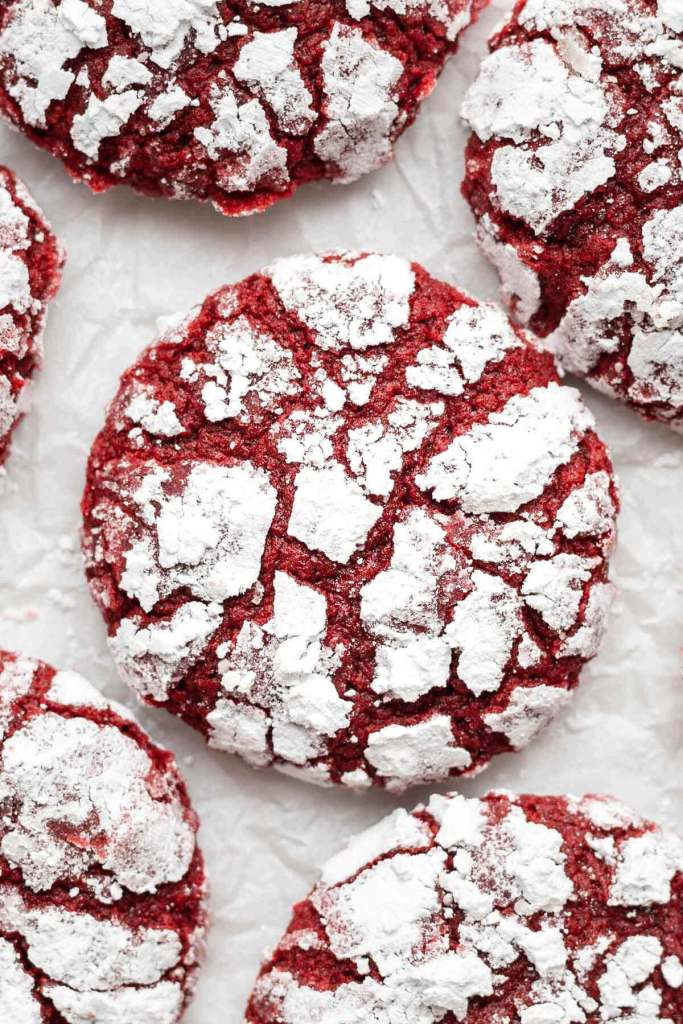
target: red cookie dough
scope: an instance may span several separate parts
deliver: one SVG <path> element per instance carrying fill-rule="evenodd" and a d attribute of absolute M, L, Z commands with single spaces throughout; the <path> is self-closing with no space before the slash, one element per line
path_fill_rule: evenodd
<path fill-rule="evenodd" d="M 41 662 L 0 651 L 0 1020 L 5 1024 L 84 1024 L 91 1021 L 127 1024 L 176 1024 L 193 991 L 206 923 L 204 866 L 195 840 L 198 823 L 172 754 L 156 747 L 122 707 L 107 701 L 84 679 L 72 671 L 57 671 Z"/>
<path fill-rule="evenodd" d="M 0 9 L 0 110 L 36 143 L 62 159 L 71 175 L 98 192 L 124 182 L 145 195 L 210 201 L 223 213 L 233 215 L 255 212 L 291 195 L 301 183 L 325 178 L 348 183 L 389 161 L 394 141 L 415 117 L 419 105 L 434 86 L 447 58 L 456 50 L 459 35 L 488 0 L 234 0 L 11 0 Z"/>
<path fill-rule="evenodd" d="M 606 797 L 541 797 L 494 793 L 479 800 L 456 795 L 436 796 L 410 814 L 401 809 L 355 839 L 323 869 L 321 880 L 308 899 L 296 906 L 288 931 L 258 979 L 246 1013 L 246 1024 L 508 1024 L 619 1024 L 679 1024 L 683 1019 L 683 841 Z"/>
<path fill-rule="evenodd" d="M 569 371 L 585 377 L 596 389 L 618 398 L 644 416 L 683 431 L 683 13 L 681 0 L 518 0 L 511 22 L 491 40 L 492 51 L 466 98 L 462 113 L 474 132 L 467 149 L 464 193 L 477 217 L 479 242 L 500 273 L 503 294 L 516 317 L 546 339 Z"/>
<path fill-rule="evenodd" d="M 566 703 L 584 661 L 596 652 L 611 596 L 607 573 L 618 500 L 610 460 L 578 392 L 559 385 L 553 359 L 533 349 L 496 306 L 481 305 L 397 256 L 341 254 L 293 256 L 212 295 L 127 371 L 90 456 L 83 506 L 87 577 L 108 625 L 111 649 L 121 673 L 143 699 L 179 715 L 204 734 L 212 746 L 320 783 L 395 788 L 482 769 L 495 753 L 521 747 Z"/>
<path fill-rule="evenodd" d="M 49 302 L 58 290 L 64 254 L 43 215 L 24 186 L 9 169 L 0 165 L 0 466 L 7 457 L 11 434 L 24 409 L 24 389 L 40 361 L 42 353 L 42 336 Z"/>

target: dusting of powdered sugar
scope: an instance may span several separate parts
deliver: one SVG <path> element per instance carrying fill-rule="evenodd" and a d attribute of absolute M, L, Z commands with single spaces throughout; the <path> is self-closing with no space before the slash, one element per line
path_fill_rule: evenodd
<path fill-rule="evenodd" d="M 167 697 L 172 684 L 178 681 L 203 653 L 207 642 L 217 630 L 221 622 L 221 606 L 215 603 L 208 604 L 192 601 L 182 605 L 169 619 L 144 625 L 138 616 L 125 617 L 108 643 L 122 676 L 141 696 L 161 701 Z"/>
<path fill-rule="evenodd" d="M 665 994 L 671 998 L 683 979 L 680 961 L 672 952 L 680 926 L 680 913 L 670 900 L 625 902 L 617 920 L 567 855 L 569 850 L 582 861 L 598 863 L 596 849 L 618 845 L 609 822 L 598 826 L 599 837 L 584 831 L 592 810 L 602 805 L 609 816 L 610 801 L 538 798 L 540 821 L 512 794 L 496 794 L 476 801 L 454 794 L 434 797 L 410 816 L 401 810 L 350 842 L 327 866 L 308 901 L 321 920 L 315 947 L 329 958 L 329 966 L 313 988 L 309 982 L 306 935 L 291 928 L 279 948 L 288 950 L 287 967 L 276 959 L 265 967 L 252 993 L 247 1020 L 260 1019 L 265 1008 L 281 1022 L 370 1020 L 385 1024 L 401 1020 L 435 1024 L 449 1014 L 461 1022 L 469 1018 L 472 999 L 480 1012 L 500 1024 L 513 1018 L 527 1024 L 557 1024 L 590 1020 L 657 1021 Z M 678 850 L 679 862 L 668 870 L 669 877 L 681 869 L 679 839 L 643 822 L 644 836 L 656 851 Z M 590 929 L 573 927 L 573 916 L 590 908 Z M 599 867 L 608 882 L 616 869 L 605 862 Z M 652 865 L 645 871 L 654 886 L 660 866 Z M 672 916 L 656 919 L 661 905 Z M 555 816 L 547 814 L 551 802 L 558 808 Z M 588 971 L 598 983 L 587 985 Z M 335 975 L 335 964 L 346 968 Z M 557 827 L 542 823 L 552 818 Z"/>
<path fill-rule="evenodd" d="M 244 315 L 234 320 L 218 325 L 208 333 L 205 345 L 216 361 L 198 366 L 190 361 L 182 375 L 185 379 L 197 379 L 198 375 L 206 379 L 202 389 L 202 399 L 207 419 L 215 423 L 238 416 L 249 421 L 254 414 L 264 409 L 278 410 L 280 398 L 297 394 L 300 375 L 288 350 L 281 347 L 275 339 L 268 335 L 255 330 Z"/>
<path fill-rule="evenodd" d="M 294 48 L 298 29 L 292 28 L 279 32 L 255 33 L 252 39 L 242 47 L 238 60 L 234 66 L 234 73 L 237 79 L 255 88 L 273 110 L 281 130 L 294 135 L 304 135 L 318 117 L 311 105 L 313 98 L 302 78 L 294 59 Z"/>
<path fill-rule="evenodd" d="M 35 673 L 35 663 L 28 659 L 15 659 L 4 663 L 0 672 L 0 741 L 4 737 L 13 718 L 13 709 L 15 701 L 29 692 L 32 685 Z"/>
<path fill-rule="evenodd" d="M 537 311 L 541 301 L 541 286 L 536 271 L 521 259 L 514 246 L 500 241 L 497 227 L 486 213 L 481 219 L 477 228 L 476 239 L 483 252 L 494 265 L 500 277 L 502 296 L 517 320 L 522 324 L 527 324 Z"/>
<path fill-rule="evenodd" d="M 303 765 L 325 751 L 325 740 L 348 725 L 353 703 L 339 696 L 333 682 L 333 674 L 339 663 L 340 653 L 326 646 L 327 609 L 325 597 L 315 589 L 301 584 L 283 571 L 275 575 L 273 618 L 261 628 L 252 623 L 245 623 L 235 642 L 220 650 L 221 698 L 208 718 L 212 745 L 231 752 L 245 751 L 246 758 L 256 764 L 268 763 L 271 758 L 266 742 L 266 731 L 271 727 L 273 753 L 291 764 Z M 238 703 L 245 700 L 259 706 L 260 714 L 254 715 L 255 708 Z"/>
<path fill-rule="evenodd" d="M 227 191 L 250 191 L 266 182 L 277 188 L 282 188 L 289 180 L 286 149 L 275 141 L 271 133 L 265 109 L 257 97 L 242 103 L 237 93 L 229 84 L 212 86 L 210 104 L 215 120 L 207 127 L 194 128 L 194 137 L 206 151 L 211 160 L 219 163 L 217 174 L 220 185 Z"/>
<path fill-rule="evenodd" d="M 395 124 L 399 115 L 396 87 L 404 71 L 402 63 L 390 53 L 368 40 L 360 29 L 351 28 L 336 23 L 325 45 L 322 58 L 323 84 L 326 101 L 326 124 L 317 132 L 314 144 L 316 153 L 321 159 L 334 165 L 338 170 L 341 181 L 350 182 L 368 171 L 380 167 L 390 158 Z"/>
<path fill-rule="evenodd" d="M 467 750 L 456 744 L 450 718 L 444 715 L 436 715 L 412 725 L 390 725 L 375 731 L 368 737 L 367 760 L 386 783 L 388 789 L 400 792 L 416 779 L 427 782 L 443 779 L 456 770 L 466 769 L 472 762 L 471 756 Z"/>
<path fill-rule="evenodd" d="M 380 421 L 371 422 L 350 431 L 347 452 L 350 467 L 369 494 L 388 497 L 393 488 L 393 472 L 402 469 L 404 454 L 417 450 L 445 411 L 442 403 L 427 405 L 400 398 L 384 423 Z"/>
<path fill-rule="evenodd" d="M 512 140 L 517 145 L 505 145 L 495 150 L 492 167 L 492 179 L 498 201 L 504 211 L 525 221 L 539 234 L 563 211 L 572 208 L 581 198 L 609 180 L 615 173 L 613 153 L 624 148 L 625 140 L 610 127 L 608 99 L 600 85 L 571 72 L 552 45 L 541 39 L 495 51 L 484 62 L 478 79 L 469 91 L 463 106 L 463 116 L 484 143 L 492 138 Z M 540 136 L 543 142 L 539 147 L 529 147 L 528 142 Z"/>
<path fill-rule="evenodd" d="M 315 334 L 315 342 L 323 349 L 337 350 L 346 347 L 358 350 L 389 344 L 396 340 L 396 331 L 407 324 L 410 311 L 409 303 L 414 287 L 414 273 L 409 263 L 397 257 L 348 253 L 334 259 L 313 255 L 279 260 L 267 271 L 283 303 L 299 317 Z"/>
<path fill-rule="evenodd" d="M 304 467 L 298 472 L 295 482 L 294 502 L 288 528 L 290 534 L 304 543 L 307 547 L 324 552 L 333 561 L 347 563 L 352 556 L 366 541 L 369 533 L 381 515 L 382 507 L 367 499 L 358 483 L 349 476 L 338 462 L 332 460 L 323 468 Z"/>
<path fill-rule="evenodd" d="M 81 1024 L 86 1021 L 99 1020 L 153 1022 L 153 1024 L 174 1024 L 179 1018 L 183 1008 L 184 996 L 182 989 L 176 982 L 160 981 L 141 989 L 129 988 L 110 993 L 98 991 L 79 992 L 62 985 L 49 985 L 46 990 L 52 1003 L 70 1024 Z"/>
<path fill-rule="evenodd" d="M 457 297 L 430 316 L 422 336 L 411 311 L 423 298 L 416 269 L 397 257 L 344 253 L 282 259 L 257 280 L 261 305 L 274 302 L 265 332 L 243 285 L 220 292 L 175 335 L 175 381 L 167 367 L 158 376 L 128 374 L 110 421 L 132 454 L 108 466 L 96 500 L 87 551 L 97 599 L 109 608 L 108 577 L 126 599 L 126 613 L 112 622 L 110 645 L 122 675 L 145 699 L 166 702 L 190 672 L 200 687 L 208 674 L 213 690 L 201 717 L 211 746 L 322 784 L 382 785 L 394 790 L 483 767 L 480 746 L 521 748 L 567 701 L 574 671 L 545 672 L 564 657 L 591 658 L 603 633 L 612 592 L 604 573 L 614 540 L 616 492 L 607 460 L 593 474 L 580 470 L 593 421 L 576 392 L 529 370 L 520 394 L 518 360 L 545 362 L 496 308 Z M 453 404 L 471 402 L 477 415 L 454 436 Z M 154 445 L 172 456 L 160 458 L 129 430 L 133 411 Z M 466 730 L 450 712 L 453 692 L 473 716 Z M 166 439 L 159 421 L 169 393 L 175 395 L 179 433 L 166 408 Z M 556 499 L 557 474 L 576 458 L 576 471 Z M 357 686 L 355 638 L 363 645 L 362 685 Z M 185 441 L 189 410 L 205 422 Z M 509 394 L 487 411 L 488 397 L 499 384 Z M 347 748 L 345 768 L 336 774 L 335 750 Z"/>
<path fill-rule="evenodd" d="M 210 53 L 217 47 L 220 41 L 218 30 L 222 22 L 218 14 L 216 0 L 146 0 L 113 0 L 112 13 L 117 17 L 151 49 L 151 58 L 159 67 L 168 68 L 183 50 L 189 33 L 193 33 L 195 46 L 201 53 Z"/>
<path fill-rule="evenodd" d="M 163 597 L 182 587 L 187 587 L 194 597 L 210 602 L 223 600 L 244 592 L 257 581 L 266 538 L 275 513 L 276 493 L 266 473 L 248 462 L 226 467 L 205 463 L 178 465 L 176 475 L 155 465 L 137 471 L 123 495 L 134 502 L 147 529 L 125 553 L 126 567 L 121 579 L 122 587 L 129 596 L 137 598 L 147 612 Z M 184 476 L 184 487 L 180 493 L 174 493 L 172 487 Z"/>
<path fill-rule="evenodd" d="M 17 951 L 6 939 L 0 939 L 0 1011 L 3 1020 L 10 1021 L 14 1024 L 41 1024 L 42 1016 L 39 1002 L 34 993 L 35 984 L 31 975 L 22 965 Z"/>
<path fill-rule="evenodd" d="M 3 654 L 1 679 L 3 692 L 0 741 L 0 797 L 4 810 L 0 826 L 0 853 L 16 879 L 0 884 L 0 930 L 11 938 L 0 940 L 0 1011 L 3 1019 L 18 1024 L 38 1024 L 43 1018 L 41 1006 L 51 1006 L 74 1024 L 87 1018 L 125 1020 L 134 1009 L 138 1019 L 176 1023 L 185 1000 L 184 981 L 193 966 L 190 953 L 183 964 L 183 938 L 169 926 L 143 927 L 129 923 L 129 906 L 139 895 L 149 899 L 163 887 L 186 879 L 196 851 L 196 822 L 182 802 L 174 769 L 168 762 L 157 762 L 126 721 L 120 722 L 118 706 L 109 704 L 86 680 L 72 672 L 56 673 L 39 663 Z M 38 689 L 45 672 L 53 672 L 45 695 Z M 92 905 L 64 904 L 65 893 L 72 902 L 78 897 Z M 120 905 L 120 912 L 111 917 L 111 905 Z"/>
<path fill-rule="evenodd" d="M 26 885 L 37 891 L 49 889 L 57 881 L 76 874 L 88 880 L 89 869 L 95 864 L 109 872 L 117 892 L 125 888 L 135 892 L 154 891 L 159 884 L 183 878 L 194 851 L 194 835 L 177 798 L 167 804 L 153 800 L 146 785 L 152 766 L 148 755 L 116 727 L 100 727 L 84 719 L 64 719 L 58 715 L 46 714 L 14 732 L 3 745 L 3 791 L 19 809 L 16 824 L 0 829 L 2 855 L 14 866 L 20 868 Z M 61 806 L 68 806 L 68 827 L 79 830 L 80 843 L 62 840 L 55 826 Z M 103 832 L 111 837 L 105 853 L 95 860 L 94 850 L 81 847 L 85 835 Z"/>
<path fill-rule="evenodd" d="M 177 412 L 173 404 L 167 400 L 161 402 L 145 389 L 137 392 L 131 400 L 126 410 L 126 415 L 131 422 L 144 428 L 148 433 L 159 436 L 170 437 L 182 433 L 182 425 L 178 419 Z"/>
<path fill-rule="evenodd" d="M 27 408 L 26 396 L 21 394 L 27 379 L 42 353 L 42 334 L 47 313 L 47 300 L 56 289 L 59 279 L 58 266 L 50 268 L 49 249 L 53 249 L 55 264 L 61 259 L 61 251 L 42 213 L 22 183 L 7 169 L 0 165 L 0 445 L 5 448 L 10 433 L 22 412 Z M 41 246 L 38 268 L 34 270 L 35 246 Z M 20 362 L 28 356 L 32 357 L 27 370 Z"/>
<path fill-rule="evenodd" d="M 578 392 L 552 383 L 547 386 L 534 388 L 526 395 L 513 397 L 499 413 L 494 413 L 485 424 L 475 426 L 469 433 L 455 439 L 445 451 L 432 459 L 425 472 L 417 481 L 419 486 L 432 492 L 437 500 L 458 498 L 465 511 L 483 513 L 498 511 L 513 512 L 542 493 L 559 466 L 568 461 L 576 450 L 580 436 L 595 425 Z"/>
<path fill-rule="evenodd" d="M 679 297 L 683 274 L 683 219 L 678 209 L 659 211 L 642 226 L 643 256 L 652 270 L 634 270 L 633 256 L 627 242 L 616 247 L 611 260 L 592 277 L 584 279 L 585 293 L 573 300 L 560 324 L 549 340 L 552 346 L 569 369 L 582 374 L 592 374 L 603 354 L 613 352 L 619 347 L 623 333 L 620 327 L 622 318 L 628 315 L 631 343 L 626 366 L 632 375 L 632 382 L 626 389 L 627 396 L 646 406 L 656 402 L 665 402 L 674 410 L 683 404 L 683 306 Z"/>
<path fill-rule="evenodd" d="M 5 930 L 17 933 L 26 943 L 29 960 L 47 976 L 78 991 L 94 991 L 112 989 L 129 985 L 151 985 L 159 981 L 165 973 L 179 964 L 181 947 L 178 935 L 166 929 L 139 928 L 135 930 L 114 921 L 56 907 L 43 907 L 32 909 L 19 893 L 7 886 L 0 886 L 0 926 Z"/>
<path fill-rule="evenodd" d="M 501 42 L 485 62 L 463 105 L 464 117 L 491 155 L 491 208 L 480 214 L 477 235 L 483 250 L 500 272 L 504 299 L 521 322 L 559 308 L 548 343 L 568 370 L 587 377 L 596 388 L 626 401 L 648 418 L 657 418 L 678 430 L 683 429 L 683 312 L 679 298 L 683 252 L 680 207 L 669 198 L 681 182 L 680 156 L 683 146 L 680 75 L 683 64 L 682 21 L 676 5 L 660 2 L 655 10 L 637 0 L 527 0 L 513 20 L 526 34 Z M 570 273 L 574 280 L 560 306 L 555 273 L 544 272 L 544 251 L 557 243 L 552 234 L 557 217 L 568 210 L 576 221 L 572 236 L 581 239 L 583 221 L 597 217 L 582 201 L 590 195 L 608 211 L 622 190 L 632 193 L 631 210 L 625 224 L 615 218 L 613 254 L 598 263 L 580 241 Z M 532 230 L 540 242 L 529 247 L 527 233 L 517 228 L 520 220 Z M 637 72 L 635 90 L 625 84 L 631 71 Z M 659 89 L 656 113 L 652 108 L 652 92 Z M 468 173 L 478 174 L 478 160 Z"/>
<path fill-rule="evenodd" d="M 305 180 L 325 178 L 348 182 L 383 165 L 391 156 L 394 141 L 412 119 L 421 100 L 429 92 L 461 33 L 478 13 L 470 0 L 351 0 L 315 19 L 295 0 L 265 0 L 266 7 L 279 8 L 277 26 L 264 31 L 260 5 L 252 2 L 236 17 L 215 0 L 114 0 L 103 9 L 98 0 L 15 0 L 0 36 L 0 85 L 7 99 L 8 115 L 18 126 L 43 129 L 46 146 L 62 159 L 73 174 L 94 186 L 96 174 L 105 176 L 108 186 L 123 181 L 146 193 L 211 201 L 222 213 L 250 213 L 286 195 Z M 411 33 L 416 24 L 433 42 L 421 54 L 417 74 L 406 75 L 405 59 L 412 51 Z M 182 161 L 158 159 L 169 145 L 168 128 L 189 136 Z M 387 37 L 381 26 L 389 10 L 395 31 Z M 67 141 L 56 138 L 55 121 L 65 125 Z M 126 56 L 119 51 L 121 38 L 126 40 Z"/>
<path fill-rule="evenodd" d="M 53 101 L 65 99 L 75 80 L 75 74 L 65 67 L 86 48 L 97 51 L 105 47 L 108 41 L 106 19 L 82 0 L 63 0 L 58 5 L 49 0 L 20 0 L 0 37 L 0 55 L 13 59 L 16 69 L 16 79 L 8 88 L 9 93 L 19 103 L 27 124 L 37 127 L 45 127 L 45 116 Z"/>
<path fill-rule="evenodd" d="M 4 175 L 0 174 L 0 310 L 9 307 L 9 315 L 22 314 L 35 309 L 39 305 L 31 293 L 29 274 L 24 255 L 32 243 L 34 231 L 28 218 L 19 205 L 15 201 L 2 179 Z M 17 355 L 24 355 L 26 348 L 19 335 L 11 346 Z M 7 322 L 5 329 L 11 337 L 17 329 Z"/>
<path fill-rule="evenodd" d="M 521 344 L 510 323 L 500 310 L 491 305 L 463 306 L 453 313 L 449 320 L 442 344 L 423 349 L 419 352 L 416 364 L 407 368 L 406 379 L 412 386 L 425 390 L 434 390 L 446 395 L 457 396 L 463 392 L 465 381 L 471 383 L 478 381 L 487 367 L 501 360 L 505 353 Z"/>

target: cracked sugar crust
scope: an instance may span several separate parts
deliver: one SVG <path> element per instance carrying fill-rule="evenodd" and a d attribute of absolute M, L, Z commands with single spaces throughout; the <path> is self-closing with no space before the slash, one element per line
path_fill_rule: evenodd
<path fill-rule="evenodd" d="M 337 253 L 286 258 L 236 285 L 221 289 L 183 318 L 126 373 L 90 457 L 83 506 L 86 567 L 90 588 L 108 624 L 110 647 L 122 676 L 142 699 L 167 709 L 197 728 L 213 747 L 318 783 L 401 788 L 482 769 L 495 753 L 521 748 L 567 703 L 583 663 L 597 651 L 611 599 L 607 562 L 613 546 L 618 495 L 608 454 L 577 391 L 559 385 L 552 357 L 534 349 L 496 306 L 480 305 L 401 258 L 371 254 Z"/>
<path fill-rule="evenodd" d="M 496 791 L 480 799 L 438 794 L 410 814 L 401 808 L 354 839 L 324 867 L 319 882 L 308 898 L 296 906 L 287 932 L 261 971 L 246 1011 L 245 1024 L 408 1024 L 514 1024 L 618 1024 L 677 1024 L 683 1017 L 683 841 L 608 797 L 534 797 Z"/>
<path fill-rule="evenodd" d="M 28 384 L 42 357 L 42 338 L 49 301 L 57 294 L 64 254 L 42 213 L 21 181 L 7 168 L 0 165 L 0 466 L 7 457 L 12 431 L 28 406 Z"/>
<path fill-rule="evenodd" d="M 683 431 L 683 22 L 677 0 L 518 0 L 511 21 L 490 40 L 491 52 L 464 101 L 463 116 L 473 131 L 467 150 L 463 191 L 475 214 L 479 244 L 500 273 L 503 297 L 518 320 L 540 335 L 569 371 L 584 377 L 599 390 L 622 401 L 645 417 Z"/>
<path fill-rule="evenodd" d="M 394 142 L 415 117 L 421 101 L 431 92 L 447 58 L 456 50 L 459 36 L 489 0 L 327 0 L 311 5 L 300 0 L 234 0 L 9 0 L 0 11 L 0 112 L 38 145 L 61 158 L 70 174 L 97 192 L 125 183 L 144 195 L 210 201 L 220 211 L 231 216 L 259 211 L 290 195 L 303 183 L 320 179 L 349 182 L 389 161 Z"/>
<path fill-rule="evenodd" d="M 41 662 L 0 651 L 0 1019 L 15 1024 L 82 1024 L 86 1021 L 175 1023 L 180 1019 L 193 991 L 206 927 L 204 865 L 196 840 L 198 823 L 172 754 L 154 745 L 123 707 L 106 701 L 82 676 L 70 671 L 58 671 Z"/>

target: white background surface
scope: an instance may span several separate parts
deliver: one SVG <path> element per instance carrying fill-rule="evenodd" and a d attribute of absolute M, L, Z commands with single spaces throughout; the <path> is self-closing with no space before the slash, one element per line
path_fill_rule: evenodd
<path fill-rule="evenodd" d="M 45 367 L 36 382 L 33 408 L 16 433 L 0 503 L 0 645 L 81 671 L 110 696 L 134 703 L 116 676 L 106 649 L 104 627 L 85 589 L 78 551 L 79 504 L 88 449 L 116 389 L 118 376 L 154 337 L 156 318 L 189 307 L 215 287 L 241 278 L 280 255 L 314 249 L 357 247 L 397 253 L 423 263 L 432 273 L 483 298 L 495 298 L 495 277 L 471 241 L 472 219 L 459 193 L 465 136 L 457 115 L 465 88 L 473 80 L 488 35 L 510 3 L 494 0 L 494 6 L 468 34 L 413 127 L 398 143 L 395 162 L 351 187 L 307 186 L 293 199 L 256 217 L 231 221 L 200 205 L 143 200 L 121 188 L 98 198 L 70 182 L 59 164 L 4 127 L 0 127 L 0 160 L 14 168 L 33 190 L 70 254 L 61 293 L 52 309 L 46 339 Z M 607 639 L 568 712 L 525 753 L 502 757 L 475 782 L 460 787 L 470 794 L 501 786 L 528 792 L 609 791 L 649 815 L 683 831 L 683 523 L 683 437 L 649 424 L 589 390 L 585 395 L 612 450 L 623 489 L 620 544 L 612 569 L 619 591 Z M 318 790 L 270 772 L 258 774 L 228 756 L 207 751 L 200 736 L 162 712 L 142 711 L 139 716 L 155 738 L 175 750 L 203 823 L 201 837 L 211 879 L 213 924 L 207 962 L 186 1024 L 238 1024 L 262 954 L 283 932 L 292 903 L 304 897 L 323 862 L 350 835 L 400 803 L 395 798 Z M 427 794 L 413 791 L 401 801 L 409 807 Z"/>

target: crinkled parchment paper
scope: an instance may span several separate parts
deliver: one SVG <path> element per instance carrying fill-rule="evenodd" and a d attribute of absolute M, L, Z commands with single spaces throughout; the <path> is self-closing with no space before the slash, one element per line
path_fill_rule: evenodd
<path fill-rule="evenodd" d="M 197 205 L 142 200 L 122 189 L 97 198 L 70 182 L 59 164 L 4 127 L 0 128 L 0 157 L 26 179 L 69 250 L 62 291 L 47 325 L 45 366 L 35 385 L 33 409 L 18 429 L 0 496 L 0 645 L 81 671 L 109 695 L 134 703 L 116 676 L 106 648 L 104 627 L 86 591 L 78 551 L 79 503 L 87 453 L 121 373 L 154 336 L 156 318 L 191 306 L 218 285 L 239 279 L 278 256 L 298 251 L 343 247 L 374 248 L 419 260 L 434 274 L 487 299 L 496 297 L 496 278 L 472 243 L 472 218 L 459 194 L 465 137 L 457 115 L 464 90 L 473 79 L 488 35 L 510 3 L 496 0 L 479 25 L 468 33 L 414 126 L 399 142 L 393 164 L 349 187 L 308 186 L 292 200 L 253 218 L 231 221 Z M 586 397 L 611 448 L 624 490 L 619 543 L 613 574 L 620 590 L 603 650 L 586 672 L 572 707 L 525 753 L 504 757 L 463 791 L 479 794 L 492 786 L 539 792 L 610 791 L 637 809 L 683 831 L 683 523 L 683 439 L 662 427 L 644 425 L 632 414 L 587 389 Z M 256 773 L 229 756 L 208 752 L 199 736 L 161 712 L 141 711 L 139 717 L 155 738 L 175 750 L 203 823 L 201 837 L 211 878 L 213 923 L 206 965 L 186 1024 L 238 1024 L 263 951 L 281 935 L 291 905 L 306 894 L 320 866 L 348 835 L 366 826 L 400 802 L 390 797 L 319 790 L 271 772 Z M 426 794 L 409 792 L 401 802 L 410 807 Z"/>

